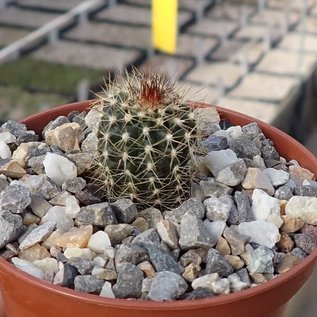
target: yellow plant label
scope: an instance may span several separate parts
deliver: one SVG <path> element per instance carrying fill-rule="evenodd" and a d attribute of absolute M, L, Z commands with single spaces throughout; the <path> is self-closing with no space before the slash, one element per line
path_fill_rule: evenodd
<path fill-rule="evenodd" d="M 177 22 L 178 0 L 152 0 L 152 43 L 153 47 L 157 49 L 171 54 L 175 53 L 177 45 L 177 30 L 178 32 Z"/>

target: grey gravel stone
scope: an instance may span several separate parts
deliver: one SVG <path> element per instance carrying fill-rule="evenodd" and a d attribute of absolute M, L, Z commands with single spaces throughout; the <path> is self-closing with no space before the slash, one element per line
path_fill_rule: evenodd
<path fill-rule="evenodd" d="M 30 207 L 33 213 L 39 217 L 43 217 L 52 206 L 52 205 L 47 202 L 46 200 L 39 196 L 33 195 L 31 198 L 31 202 Z"/>
<path fill-rule="evenodd" d="M 90 170 L 93 162 L 93 154 L 89 152 L 79 152 L 81 153 L 77 153 L 67 154 L 66 157 L 76 165 L 77 169 L 77 175 L 81 175 L 86 172 Z"/>
<path fill-rule="evenodd" d="M 132 245 L 130 246 L 122 244 L 116 249 L 115 256 L 115 262 L 116 266 L 117 266 L 122 263 L 131 263 L 135 265 L 145 260 L 147 255 L 143 248 L 136 246 L 138 245 Z"/>
<path fill-rule="evenodd" d="M 80 203 L 87 206 L 89 205 L 101 203 L 101 199 L 100 198 L 96 196 L 92 193 L 86 188 L 85 190 L 79 191 L 75 193 L 75 197 L 79 200 Z"/>
<path fill-rule="evenodd" d="M 74 288 L 74 281 L 75 277 L 79 275 L 79 272 L 75 266 L 68 264 L 70 263 L 65 263 L 64 266 L 64 273 L 62 285 L 69 288 Z"/>
<path fill-rule="evenodd" d="M 156 274 L 152 281 L 150 290 L 148 296 L 149 299 L 155 301 L 165 301 L 178 299 L 180 296 L 184 294 L 188 287 L 186 281 L 179 275 L 173 272 L 163 271 Z"/>
<path fill-rule="evenodd" d="M 240 136 L 242 137 L 231 139 L 229 141 L 229 148 L 234 151 L 239 158 L 248 158 L 252 159 L 253 157 L 257 155 L 261 155 L 261 149 L 256 146 L 255 144 L 249 137 L 245 136 Z"/>
<path fill-rule="evenodd" d="M 274 254 L 272 250 L 264 246 L 261 246 L 257 248 L 257 249 L 253 251 L 251 256 L 251 260 L 247 268 L 250 273 L 272 273 L 274 272 L 273 261 Z"/>
<path fill-rule="evenodd" d="M 295 194 L 301 196 L 317 197 L 317 188 L 309 185 L 306 185 L 302 186 L 296 186 L 295 189 Z"/>
<path fill-rule="evenodd" d="M 306 258 L 307 256 L 306 252 L 304 252 L 301 248 L 297 247 L 296 247 L 290 252 L 294 255 L 302 259 L 302 260 Z"/>
<path fill-rule="evenodd" d="M 119 199 L 114 203 L 110 204 L 115 213 L 118 222 L 126 223 L 130 223 L 134 221 L 136 217 L 137 213 L 137 208 L 135 204 L 129 199 Z"/>
<path fill-rule="evenodd" d="M 157 231 L 161 239 L 169 248 L 173 249 L 177 249 L 178 247 L 178 235 L 176 226 L 172 223 L 166 220 L 161 220 L 157 225 Z"/>
<path fill-rule="evenodd" d="M 180 229 L 179 236 L 180 234 L 179 244 L 181 248 L 185 250 L 193 248 L 197 248 L 201 247 L 208 248 L 213 246 L 213 242 L 210 237 L 209 233 L 202 220 L 197 217 L 193 214 L 187 212 L 183 217 L 181 221 Z"/>
<path fill-rule="evenodd" d="M 89 133 L 83 142 L 82 141 L 81 150 L 84 152 L 92 153 L 94 154 L 98 149 L 98 139 L 95 133 L 94 132 L 90 132 L 92 133 Z"/>
<path fill-rule="evenodd" d="M 205 272 L 207 274 L 213 273 L 217 273 L 222 277 L 226 277 L 233 273 L 234 271 L 232 267 L 222 254 L 216 250 L 212 248 L 208 250 L 207 261 Z"/>
<path fill-rule="evenodd" d="M 132 244 L 140 244 L 144 243 L 149 244 L 153 244 L 159 247 L 160 245 L 160 240 L 159 236 L 156 231 L 152 228 L 143 232 L 136 236 L 132 242 Z"/>
<path fill-rule="evenodd" d="M 236 203 L 237 207 L 237 214 L 238 212 L 237 218 L 237 222 L 233 224 L 239 224 L 243 222 L 250 221 L 254 220 L 254 217 L 252 213 L 252 210 L 249 197 L 248 196 L 245 191 L 236 191 L 234 195 L 234 199 Z"/>
<path fill-rule="evenodd" d="M 237 292 L 247 288 L 250 286 L 248 284 L 240 280 L 239 276 L 235 273 L 234 273 L 228 276 L 228 280 L 230 283 L 230 288 L 233 292 Z"/>
<path fill-rule="evenodd" d="M 205 180 L 200 181 L 200 186 L 202 187 L 204 195 L 205 196 L 207 197 L 213 195 L 217 197 L 221 197 L 223 195 L 227 194 L 231 194 L 233 190 L 232 189 L 232 188 L 224 184 L 222 184 L 214 180 L 216 179 L 212 178 L 207 178 L 209 179 L 205 181 Z"/>
<path fill-rule="evenodd" d="M 262 132 L 260 128 L 256 122 L 254 122 L 247 124 L 242 127 L 242 131 L 245 135 L 249 136 L 251 140 L 252 140 L 262 134 Z"/>
<path fill-rule="evenodd" d="M 271 162 L 276 162 L 280 160 L 280 157 L 277 151 L 270 141 L 266 139 L 267 140 L 262 141 L 262 145 L 261 150 L 262 156 L 267 166 L 267 167 L 271 167 L 270 161 Z"/>
<path fill-rule="evenodd" d="M 233 229 L 226 227 L 223 234 L 224 238 L 226 239 L 229 244 L 231 248 L 231 254 L 234 255 L 239 255 L 243 253 L 244 251 L 245 244 L 249 242 L 250 238 L 237 232 Z"/>
<path fill-rule="evenodd" d="M 58 116 L 57 118 L 52 121 L 49 122 L 43 129 L 43 130 L 42 134 L 45 139 L 45 134 L 48 130 L 52 130 L 64 124 L 69 123 L 70 123 L 70 121 L 67 117 L 63 116 Z"/>
<path fill-rule="evenodd" d="M 226 226 L 226 222 L 224 221 L 218 220 L 220 221 L 209 221 L 207 218 L 204 222 L 204 224 L 207 229 L 209 233 L 210 238 L 212 242 L 212 246 L 216 245 L 223 232 L 223 231 Z"/>
<path fill-rule="evenodd" d="M 189 212 L 194 215 L 196 215 L 199 219 L 203 218 L 205 214 L 205 210 L 204 206 L 200 201 L 195 198 L 190 198 L 182 203 L 179 207 L 174 209 L 168 210 L 163 213 L 164 217 L 164 219 L 168 220 L 175 224 L 180 224 L 184 215 Z"/>
<path fill-rule="evenodd" d="M 90 259 L 79 257 L 74 257 L 70 259 L 66 262 L 76 268 L 80 274 L 85 275 L 91 274 L 91 273 L 93 266 L 93 261 L 90 260 Z"/>
<path fill-rule="evenodd" d="M 57 186 L 50 178 L 45 175 L 31 175 L 24 179 L 25 183 L 30 187 L 31 194 L 39 196 L 48 201 L 52 199 L 54 197 L 60 192 Z"/>
<path fill-rule="evenodd" d="M 72 196 L 68 191 L 64 190 L 64 191 L 58 193 L 55 197 L 50 200 L 49 199 L 49 203 L 55 206 L 61 206 L 65 207 L 66 205 L 66 200 Z"/>
<path fill-rule="evenodd" d="M 47 222 L 41 225 L 40 225 L 29 233 L 20 244 L 19 248 L 21 249 L 19 250 L 25 250 L 29 248 L 35 244 L 43 241 L 44 240 L 52 233 L 55 228 L 56 224 L 53 222 Z"/>
<path fill-rule="evenodd" d="M 0 209 L 5 210 L 11 211 L 12 213 L 16 213 L 21 214 L 25 209 L 31 202 L 31 194 L 29 190 L 26 186 L 19 184 L 11 184 L 2 191 L 0 195 Z"/>
<path fill-rule="evenodd" d="M 221 200 L 222 199 L 215 197 L 217 196 L 210 195 L 210 197 L 205 200 L 204 203 L 207 212 L 206 213 L 207 218 L 211 221 L 216 221 L 218 220 L 223 221 L 227 221 L 229 217 L 230 211 L 232 207 L 232 205 L 230 202 Z"/>
<path fill-rule="evenodd" d="M 156 228 L 157 223 L 162 220 L 163 220 L 163 216 L 160 210 L 156 208 L 152 207 L 150 207 L 139 212 L 138 215 L 146 220 L 150 228 Z"/>
<path fill-rule="evenodd" d="M 248 270 L 246 268 L 242 268 L 238 270 L 235 273 L 237 274 L 241 281 L 245 283 L 249 286 L 251 285 L 250 276 L 249 278 Z"/>
<path fill-rule="evenodd" d="M 200 255 L 195 251 L 197 250 L 192 249 L 188 251 L 181 256 L 179 261 L 182 266 L 185 267 L 193 263 L 193 264 L 198 266 L 202 263 L 202 259 Z"/>
<path fill-rule="evenodd" d="M 86 185 L 86 180 L 81 177 L 74 177 L 76 178 L 66 180 L 62 185 L 62 189 L 72 193 L 76 193 L 84 189 Z"/>
<path fill-rule="evenodd" d="M 17 138 L 17 139 L 27 133 L 27 128 L 25 124 L 22 124 L 17 122 L 13 120 L 8 120 L 7 122 L 3 124 L 0 128 L 0 133 L 5 132 L 9 132 Z"/>
<path fill-rule="evenodd" d="M 192 292 L 184 294 L 184 295 L 182 298 L 182 299 L 187 300 L 194 300 L 198 299 L 209 298 L 214 296 L 214 294 L 211 289 L 205 288 L 200 287 L 195 289 Z"/>
<path fill-rule="evenodd" d="M 40 175 L 45 173 L 45 169 L 43 163 L 44 160 L 46 155 L 42 155 L 38 156 L 32 157 L 27 161 L 27 166 L 30 168 L 33 173 Z"/>
<path fill-rule="evenodd" d="M 208 152 L 213 151 L 215 151 L 224 150 L 228 148 L 228 143 L 227 138 L 223 136 L 211 135 L 206 139 L 202 142 L 202 143 L 204 147 Z"/>
<path fill-rule="evenodd" d="M 75 219 L 75 223 L 78 225 L 88 225 L 90 224 L 101 227 L 104 227 L 109 224 L 116 224 L 116 218 L 114 212 L 108 203 L 104 202 L 105 203 L 100 203 L 91 205 L 84 207 L 81 208 Z"/>
<path fill-rule="evenodd" d="M 178 262 L 176 262 L 172 256 L 162 251 L 160 248 L 153 244 L 148 244 L 142 243 L 142 247 L 147 250 L 148 253 L 151 261 L 156 270 L 156 272 L 166 271 L 170 271 L 178 274 L 182 274 L 184 269 L 183 268 Z"/>
<path fill-rule="evenodd" d="M 12 214 L 11 212 L 5 210 L 0 212 L 0 249 L 2 248 L 8 243 L 17 239 L 24 231 L 25 230 L 23 225 L 21 216 L 16 214 Z"/>
<path fill-rule="evenodd" d="M 236 186 L 242 182 L 245 176 L 247 169 L 245 162 L 241 159 L 238 159 L 238 160 L 234 162 L 229 166 L 219 171 L 219 172 L 216 178 L 216 181 L 229 186 Z"/>
<path fill-rule="evenodd" d="M 293 180 L 290 180 L 289 182 L 282 186 L 278 188 L 275 192 L 274 197 L 279 199 L 282 200 L 289 200 L 294 195 L 295 191 L 296 184 L 295 183 Z"/>
<path fill-rule="evenodd" d="M 74 289 L 77 291 L 85 293 L 94 294 L 99 295 L 104 284 L 104 281 L 99 279 L 94 276 L 90 275 L 77 275 L 74 280 Z"/>
<path fill-rule="evenodd" d="M 110 239 L 112 245 L 114 246 L 117 244 L 121 243 L 125 238 L 129 236 L 133 233 L 135 229 L 132 225 L 128 224 L 115 224 L 111 225 L 108 225 L 106 226 L 104 231 L 107 233 Z"/>
<path fill-rule="evenodd" d="M 142 293 L 143 272 L 136 266 L 132 264 L 128 263 L 123 263 L 118 270 L 118 276 L 116 284 L 113 287 L 113 292 L 116 298 L 139 298 Z"/>
<path fill-rule="evenodd" d="M 313 236 L 305 234 L 296 234 L 294 235 L 295 245 L 300 248 L 304 251 L 304 252 L 308 254 L 312 253 L 317 246 L 317 241 Z"/>
<path fill-rule="evenodd" d="M 228 279 L 226 278 L 221 278 L 223 279 L 219 279 L 211 283 L 211 287 L 210 287 L 213 293 L 217 295 L 225 294 L 229 294 L 230 292 L 230 283 Z"/>

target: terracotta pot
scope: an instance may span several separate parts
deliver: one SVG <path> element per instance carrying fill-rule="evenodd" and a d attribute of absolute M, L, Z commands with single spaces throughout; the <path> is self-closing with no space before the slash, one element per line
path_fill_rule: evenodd
<path fill-rule="evenodd" d="M 94 295 L 82 294 L 66 288 L 55 286 L 25 274 L 3 259 L 0 259 L 0 285 L 6 311 L 7 317 L 85 317 L 89 316 L 98 317 L 164 317 L 168 316 L 179 317 L 197 316 L 202 317 L 236 317 L 241 316 L 264 317 L 272 317 L 283 316 L 287 302 L 301 287 L 312 273 L 317 255 L 317 249 L 293 269 L 259 286 L 232 294 L 206 299 L 191 301 L 163 302 L 163 303 L 100 298 Z M 273 140 L 281 155 L 288 159 L 292 158 L 298 160 L 302 166 L 307 168 L 317 174 L 317 158 L 300 144 L 289 136 L 281 131 L 264 123 L 242 114 L 219 107 L 218 109 L 222 117 L 227 119 L 235 125 L 243 125 L 253 121 L 257 122 L 267 137 Z M 28 128 L 40 133 L 43 127 L 51 120 L 60 115 L 67 115 L 70 111 L 77 110 L 81 111 L 90 106 L 88 101 L 59 107 L 27 118 L 23 122 L 27 124 Z"/>

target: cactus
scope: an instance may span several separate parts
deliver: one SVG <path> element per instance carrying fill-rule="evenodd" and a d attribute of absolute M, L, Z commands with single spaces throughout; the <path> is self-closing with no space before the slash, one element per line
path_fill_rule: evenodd
<path fill-rule="evenodd" d="M 190 196 L 190 184 L 195 176 L 195 168 L 194 157 L 200 143 L 200 138 L 195 120 L 194 112 L 189 102 L 185 101 L 183 94 L 162 74 L 145 75 L 134 69 L 131 74 L 120 75 L 104 89 L 102 94 L 98 94 L 98 100 L 93 104 L 102 114 L 98 129 L 99 150 L 95 160 L 95 177 L 110 202 L 120 198 L 129 198 L 142 207 L 154 206 L 167 209 L 173 208 Z"/>

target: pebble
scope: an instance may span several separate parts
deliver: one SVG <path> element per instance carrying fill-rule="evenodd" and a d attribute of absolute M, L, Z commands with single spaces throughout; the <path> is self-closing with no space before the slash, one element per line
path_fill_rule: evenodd
<path fill-rule="evenodd" d="M 207 197 L 212 195 L 217 197 L 221 197 L 222 195 L 226 195 L 226 194 L 230 195 L 232 192 L 233 191 L 232 188 L 224 184 L 218 182 L 213 178 L 208 178 L 208 180 L 207 181 L 203 180 L 199 181 L 201 182 L 199 183 L 203 191 L 204 196 Z"/>
<path fill-rule="evenodd" d="M 128 245 L 122 244 L 116 249 L 115 256 L 115 263 L 117 267 L 119 264 L 128 262 L 136 265 L 142 261 L 143 261 L 146 255 L 146 253 L 144 249 L 137 245 Z"/>
<path fill-rule="evenodd" d="M 46 257 L 46 258 L 33 261 L 33 265 L 40 269 L 45 273 L 51 273 L 56 274 L 58 271 L 58 263 L 56 259 L 54 258 Z"/>
<path fill-rule="evenodd" d="M 299 218 L 303 220 L 305 222 L 312 225 L 317 225 L 317 197 L 299 196 L 293 196 L 288 202 L 286 206 L 285 213 L 289 216 L 295 218 Z"/>
<path fill-rule="evenodd" d="M 150 290 L 148 296 L 149 299 L 155 301 L 168 301 L 177 299 L 184 294 L 188 287 L 186 281 L 179 275 L 173 272 L 165 271 L 162 272 L 158 272 L 153 279 Z"/>
<path fill-rule="evenodd" d="M 64 157 L 60 155 L 53 153 L 47 153 L 43 162 L 44 167 L 46 175 L 54 181 L 57 185 L 61 186 L 66 180 L 75 178 L 77 175 L 77 168 L 75 164 Z"/>
<path fill-rule="evenodd" d="M 29 158 L 26 164 L 30 169 L 32 172 L 32 174 L 44 174 L 45 172 L 44 166 L 43 164 L 45 157 L 45 155 L 39 155 L 41 156 L 37 156 Z"/>
<path fill-rule="evenodd" d="M 142 247 L 148 252 L 151 262 L 155 268 L 157 273 L 158 272 L 165 271 L 169 271 L 173 272 L 177 274 L 182 274 L 184 270 L 184 268 L 177 262 L 176 262 L 172 256 L 164 252 L 158 247 L 153 244 L 143 244 Z"/>
<path fill-rule="evenodd" d="M 90 275 L 77 275 L 74 280 L 74 289 L 77 291 L 84 293 L 94 294 L 99 295 L 101 291 L 104 284 L 104 281 L 99 279 L 94 276 Z"/>
<path fill-rule="evenodd" d="M 225 131 L 227 131 L 229 138 L 229 139 L 238 138 L 242 136 L 243 134 L 241 126 L 231 126 Z"/>
<path fill-rule="evenodd" d="M 233 269 L 229 262 L 226 259 L 221 253 L 215 249 L 211 248 L 208 252 L 205 273 L 207 274 L 214 273 L 218 273 L 220 277 L 226 277 L 231 274 L 233 273 Z"/>
<path fill-rule="evenodd" d="M 172 249 L 177 249 L 178 247 L 178 235 L 176 226 L 172 223 L 166 220 L 161 220 L 157 225 L 156 229 L 162 241 Z"/>
<path fill-rule="evenodd" d="M 224 278 L 216 280 L 215 281 L 211 283 L 211 289 L 212 291 L 215 295 L 228 294 L 230 293 L 230 283 L 228 279 L 227 278 Z"/>
<path fill-rule="evenodd" d="M 71 265 L 77 269 L 80 274 L 85 275 L 91 274 L 93 266 L 93 261 L 89 259 L 80 257 L 73 257 L 66 262 Z"/>
<path fill-rule="evenodd" d="M 295 189 L 295 194 L 299 196 L 304 196 L 317 197 L 317 188 L 309 185 L 304 185 L 302 186 L 297 186 Z"/>
<path fill-rule="evenodd" d="M 45 199 L 39 196 L 33 195 L 32 194 L 31 200 L 30 207 L 33 213 L 39 217 L 42 218 L 52 206 L 52 205 L 48 203 Z"/>
<path fill-rule="evenodd" d="M 61 285 L 63 284 L 64 276 L 64 264 L 61 262 L 59 262 L 58 265 L 58 271 L 55 275 L 53 280 L 53 284 L 56 285 Z"/>
<path fill-rule="evenodd" d="M 201 270 L 201 267 L 192 263 L 187 266 L 186 266 L 182 275 L 185 280 L 189 282 L 191 282 L 197 278 L 197 276 Z"/>
<path fill-rule="evenodd" d="M 64 252 L 64 256 L 68 259 L 75 258 L 79 257 L 89 259 L 91 260 L 97 255 L 93 252 L 88 248 L 87 248 L 68 247 L 67 247 Z"/>
<path fill-rule="evenodd" d="M 51 128 L 45 132 L 45 140 L 48 145 L 57 147 L 66 153 L 69 153 L 80 150 L 79 145 L 79 141 L 81 140 L 82 136 L 81 137 L 82 131 L 80 125 L 74 122 L 72 123 L 66 123 L 59 126 L 53 129 Z"/>
<path fill-rule="evenodd" d="M 234 199 L 237 206 L 237 224 L 239 224 L 243 222 L 250 221 L 254 220 L 254 216 L 252 210 L 249 198 L 245 191 L 236 191 L 234 195 Z"/>
<path fill-rule="evenodd" d="M 255 155 L 261 155 L 261 151 L 255 144 L 248 136 L 242 135 L 241 137 L 235 138 L 229 140 L 229 148 L 234 151 L 239 158 L 248 158 L 252 159 Z"/>
<path fill-rule="evenodd" d="M 290 179 L 294 181 L 297 186 L 301 186 L 303 183 L 303 181 L 308 181 L 315 180 L 315 174 L 310 171 L 306 169 L 299 166 L 293 165 L 291 166 L 289 166 Z"/>
<path fill-rule="evenodd" d="M 115 296 L 112 290 L 112 285 L 111 283 L 106 281 L 103 286 L 99 295 L 99 296 L 109 298 L 115 298 Z"/>
<path fill-rule="evenodd" d="M 317 246 L 317 240 L 313 237 L 309 235 L 303 234 L 296 234 L 294 235 L 295 245 L 300 248 L 304 251 L 304 252 L 308 254 L 312 253 Z"/>
<path fill-rule="evenodd" d="M 242 188 L 251 190 L 256 189 L 265 191 L 268 195 L 272 196 L 273 195 L 275 191 L 273 186 L 270 180 L 266 174 L 258 168 L 249 167 L 246 174 L 245 178 L 242 183 Z"/>
<path fill-rule="evenodd" d="M 146 277 L 154 278 L 152 277 L 154 277 L 156 273 L 154 268 L 150 262 L 149 261 L 146 261 L 142 262 L 137 265 L 144 273 Z"/>
<path fill-rule="evenodd" d="M 94 252 L 98 254 L 99 253 L 103 253 L 111 244 L 109 237 L 107 233 L 103 231 L 98 231 L 92 235 L 91 236 L 88 242 L 88 248 L 89 248 Z"/>
<path fill-rule="evenodd" d="M 167 210 L 163 213 L 164 217 L 164 219 L 169 221 L 177 225 L 181 223 L 183 217 L 186 213 L 190 213 L 201 219 L 204 217 L 205 213 L 205 209 L 203 204 L 195 198 L 190 198 L 182 203 L 178 208 Z"/>
<path fill-rule="evenodd" d="M 83 141 L 81 145 L 81 150 L 84 152 L 92 153 L 95 154 L 98 149 L 98 142 L 99 142 L 97 137 L 95 133 L 92 132 L 87 135 L 87 136 Z"/>
<path fill-rule="evenodd" d="M 260 189 L 255 189 L 253 190 L 252 199 L 252 210 L 255 220 L 261 220 L 268 221 L 269 217 L 272 215 L 280 216 L 280 205 L 279 200 L 275 198 L 270 196 L 264 191 Z"/>
<path fill-rule="evenodd" d="M 280 240 L 277 244 L 276 247 L 277 245 L 278 250 L 286 253 L 291 252 L 294 247 L 294 242 L 290 236 L 286 233 L 285 232 L 281 232 L 281 236 Z"/>
<path fill-rule="evenodd" d="M 75 219 L 76 226 L 77 225 L 89 225 L 89 224 L 100 227 L 104 227 L 109 224 L 116 224 L 117 222 L 115 214 L 112 208 L 107 202 L 103 202 L 103 203 L 94 204 L 84 207 L 81 208 Z"/>
<path fill-rule="evenodd" d="M 250 238 L 247 236 L 239 233 L 233 229 L 226 227 L 224 230 L 223 235 L 229 244 L 231 249 L 231 254 L 235 256 L 235 255 L 239 255 L 243 253 L 244 252 L 245 244 L 249 242 Z"/>
<path fill-rule="evenodd" d="M 180 257 L 179 262 L 183 267 L 185 267 L 192 263 L 198 266 L 202 263 L 202 259 L 200 255 L 197 253 L 197 249 L 191 249 L 185 253 Z"/>
<path fill-rule="evenodd" d="M 80 207 L 78 201 L 75 196 L 71 196 L 67 198 L 66 197 L 65 204 L 65 214 L 69 217 L 73 219 L 77 217 L 77 216 L 80 211 Z"/>
<path fill-rule="evenodd" d="M 290 253 L 286 254 L 285 254 L 277 264 L 275 267 L 276 272 L 280 274 L 288 271 L 296 265 L 301 261 L 301 258 L 297 256 Z"/>
<path fill-rule="evenodd" d="M 284 222 L 282 226 L 281 227 L 281 231 L 288 233 L 291 233 L 299 231 L 304 225 L 305 223 L 302 219 L 298 218 L 294 218 L 287 215 L 282 215 L 283 222 Z"/>
<path fill-rule="evenodd" d="M 15 143 L 16 141 L 16 137 L 11 133 L 7 131 L 5 132 L 0 132 L 0 139 L 1 141 L 6 143 L 7 144 Z"/>
<path fill-rule="evenodd" d="M 227 277 L 229 278 L 227 278 L 230 284 L 230 287 L 231 291 L 236 292 L 240 291 L 249 287 L 249 284 L 244 282 L 240 280 L 239 276 L 235 273 L 232 274 Z"/>
<path fill-rule="evenodd" d="M 250 286 L 251 284 L 250 278 L 248 272 L 248 270 L 246 268 L 242 268 L 238 270 L 234 273 L 237 274 L 239 276 L 240 280 L 244 282 Z"/>
<path fill-rule="evenodd" d="M 317 240 L 317 227 L 312 225 L 305 224 L 301 229 L 301 233 L 311 236 L 315 239 Z"/>
<path fill-rule="evenodd" d="M 53 206 L 55 207 L 50 208 L 47 213 L 43 216 L 41 222 L 44 223 L 50 222 L 55 223 L 56 227 L 57 230 L 61 233 L 63 233 L 69 231 L 74 225 L 74 223 L 72 219 L 66 215 L 65 207 Z"/>
<path fill-rule="evenodd" d="M 66 207 L 66 200 L 71 197 L 73 197 L 70 193 L 64 190 L 64 191 L 59 192 L 56 196 L 49 201 L 49 203 L 55 206 L 59 206 Z"/>
<path fill-rule="evenodd" d="M 82 190 L 86 187 L 86 180 L 81 177 L 76 177 L 72 179 L 67 179 L 62 185 L 62 189 L 74 194 Z"/>
<path fill-rule="evenodd" d="M 0 216 L 0 249 L 1 249 L 8 243 L 17 239 L 24 231 L 25 230 L 23 225 L 21 216 L 16 214 L 12 214 L 11 212 L 4 210 L 5 211 L 1 211 Z"/>
<path fill-rule="evenodd" d="M 139 232 L 143 232 L 149 229 L 149 225 L 147 221 L 142 217 L 139 217 L 135 219 L 131 224 L 131 226 L 135 227 Z"/>
<path fill-rule="evenodd" d="M 74 227 L 69 231 L 63 233 L 55 238 L 52 243 L 57 246 L 58 246 L 64 249 L 67 248 L 85 248 L 87 247 L 92 235 L 93 229 L 94 228 L 90 225 L 86 225 L 88 226 L 82 226 L 78 228 Z"/>
<path fill-rule="evenodd" d="M 226 202 L 223 201 L 216 197 L 217 196 L 210 195 L 210 197 L 203 201 L 206 208 L 206 214 L 207 218 L 211 221 L 216 221 L 218 220 L 223 221 L 227 221 L 229 217 L 230 211 L 232 207 L 230 203 Z"/>
<path fill-rule="evenodd" d="M 10 148 L 4 141 L 0 140 L 0 159 L 10 159 L 12 155 Z"/>
<path fill-rule="evenodd" d="M 198 288 L 189 293 L 185 293 L 183 298 L 181 299 L 188 300 L 193 300 L 206 298 L 213 297 L 214 295 L 214 294 L 210 289 L 204 288 Z"/>
<path fill-rule="evenodd" d="M 280 235 L 278 227 L 275 224 L 266 222 L 262 220 L 255 220 L 255 221 L 240 223 L 237 229 L 240 234 L 249 236 L 251 238 L 251 242 L 254 242 L 272 249 L 280 239 Z"/>
<path fill-rule="evenodd" d="M 218 251 L 223 255 L 230 255 L 231 253 L 231 249 L 228 242 L 227 241 L 227 240 L 222 237 L 220 237 L 215 248 Z"/>
<path fill-rule="evenodd" d="M 34 244 L 34 245 L 27 249 L 20 251 L 18 257 L 25 260 L 32 262 L 38 260 L 42 260 L 46 258 L 50 258 L 51 256 L 47 249 L 43 246 L 42 246 L 38 243 Z"/>
<path fill-rule="evenodd" d="M 4 175 L 13 179 L 19 179 L 25 175 L 26 173 L 26 171 L 17 163 L 13 161 L 9 161 L 8 159 L 3 161 L 3 163 L 2 165 L 0 161 L 0 174 L 3 175 Z"/>
<path fill-rule="evenodd" d="M 212 246 L 216 245 L 224 230 L 226 226 L 226 222 L 221 220 L 211 221 L 210 221 L 206 219 L 204 222 L 204 224 L 208 231 Z"/>
<path fill-rule="evenodd" d="M 208 152 L 212 151 L 216 151 L 225 150 L 228 148 L 228 143 L 227 138 L 223 136 L 211 135 L 206 139 L 202 142 L 202 143 L 204 147 Z"/>
<path fill-rule="evenodd" d="M 252 252 L 251 260 L 247 268 L 250 273 L 272 273 L 274 272 L 273 261 L 274 254 L 272 250 L 264 246 L 260 246 Z"/>
<path fill-rule="evenodd" d="M 138 215 L 146 220 L 149 226 L 149 228 L 156 228 L 157 223 L 164 219 L 163 218 L 161 211 L 159 209 L 152 207 L 150 207 L 139 212 Z"/>
<path fill-rule="evenodd" d="M 201 219 L 197 218 L 194 214 L 190 213 L 186 213 L 183 217 L 180 225 L 179 236 L 180 236 L 179 243 L 180 247 L 184 250 L 201 247 L 208 248 L 212 246 L 213 242 L 209 235 L 209 231 L 208 230 Z"/>
<path fill-rule="evenodd" d="M 28 177 L 24 177 L 23 180 L 25 183 L 30 189 L 31 194 L 34 195 L 38 196 L 48 201 L 55 197 L 55 196 L 59 194 L 59 190 L 57 186 L 50 178 L 45 175 L 25 175 Z"/>
<path fill-rule="evenodd" d="M 38 224 L 39 223 L 41 219 L 35 215 L 31 212 L 26 212 L 25 214 L 24 212 L 23 220 L 23 224 L 27 226 L 36 223 L 34 224 Z"/>
<path fill-rule="evenodd" d="M 215 179 L 219 182 L 226 185 L 231 186 L 236 186 L 242 182 L 244 180 L 247 169 L 245 162 L 242 159 L 238 159 L 230 165 L 219 171 L 219 172 Z"/>
<path fill-rule="evenodd" d="M 11 184 L 3 190 L 0 194 L 0 208 L 3 210 L 7 210 L 12 212 L 13 213 L 21 214 L 30 204 L 31 202 L 31 194 L 28 188 L 25 186 L 19 183 L 14 183 L 16 184 Z"/>
<path fill-rule="evenodd" d="M 158 234 L 155 229 L 151 228 L 139 234 L 133 239 L 132 244 L 136 244 L 136 245 L 145 243 L 146 244 L 153 244 L 159 247 L 160 245 L 160 239 Z"/>
<path fill-rule="evenodd" d="M 286 184 L 289 180 L 290 176 L 289 173 L 282 170 L 278 170 L 273 168 L 267 168 L 262 171 L 268 176 L 268 177 L 274 187 L 277 187 Z"/>
<path fill-rule="evenodd" d="M 277 189 L 275 192 L 274 197 L 281 200 L 286 200 L 288 201 L 294 194 L 296 185 L 295 185 L 294 181 L 290 180 L 289 182 L 282 186 L 278 188 Z"/>
<path fill-rule="evenodd" d="M 127 224 L 115 224 L 111 225 L 106 225 L 105 230 L 106 234 L 107 233 L 112 245 L 115 246 L 116 244 L 120 244 L 122 241 L 123 240 L 129 236 L 134 232 L 134 228 L 133 225 Z"/>
<path fill-rule="evenodd" d="M 202 276 L 197 278 L 193 281 L 192 281 L 191 285 L 193 289 L 202 288 L 210 289 L 211 290 L 212 288 L 211 284 L 217 280 L 219 280 L 219 274 L 217 273 L 212 273 L 210 274 L 206 274 Z"/>
<path fill-rule="evenodd" d="M 140 268 L 130 263 L 125 263 L 120 265 L 118 269 L 118 275 L 116 283 L 113 287 L 113 291 L 116 298 L 138 298 L 141 296 L 142 292 L 141 293 L 143 278 L 143 273 Z"/>
<path fill-rule="evenodd" d="M 135 204 L 129 199 L 118 199 L 116 202 L 111 204 L 111 208 L 113 209 L 115 214 L 118 221 L 118 222 L 125 223 L 130 223 L 134 221 L 136 217 L 137 213 L 137 208 Z"/>
<path fill-rule="evenodd" d="M 13 257 L 11 260 L 14 265 L 19 269 L 27 273 L 32 276 L 40 279 L 44 279 L 44 272 L 40 269 L 34 265 L 30 262 L 19 258 L 17 257 Z"/>
<path fill-rule="evenodd" d="M 244 135 L 248 136 L 252 139 L 256 138 L 257 137 L 262 134 L 262 132 L 260 128 L 256 122 L 252 122 L 248 124 L 247 124 L 242 127 L 242 131 Z"/>
<path fill-rule="evenodd" d="M 46 222 L 33 230 L 28 234 L 20 244 L 19 248 L 21 249 L 19 250 L 24 250 L 29 248 L 34 245 L 34 244 L 39 243 L 46 239 L 53 231 L 55 229 L 55 225 L 57 225 L 53 222 Z"/>

